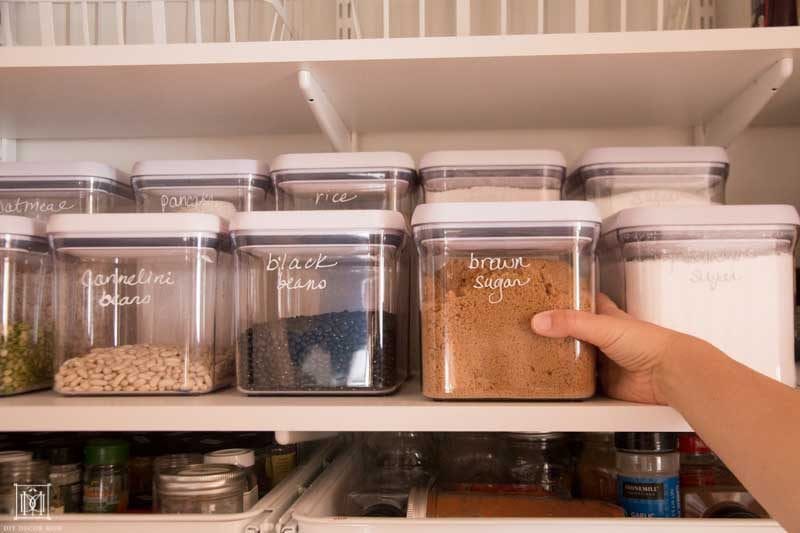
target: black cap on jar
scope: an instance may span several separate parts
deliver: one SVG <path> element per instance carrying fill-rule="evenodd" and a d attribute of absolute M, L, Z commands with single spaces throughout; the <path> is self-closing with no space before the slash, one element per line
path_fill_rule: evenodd
<path fill-rule="evenodd" d="M 674 452 L 677 448 L 677 433 L 655 432 L 625 432 L 615 434 L 615 447 L 619 450 L 623 451 L 646 452 Z"/>

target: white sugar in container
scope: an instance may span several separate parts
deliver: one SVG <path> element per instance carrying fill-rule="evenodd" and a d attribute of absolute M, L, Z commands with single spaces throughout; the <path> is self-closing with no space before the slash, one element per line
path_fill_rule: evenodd
<path fill-rule="evenodd" d="M 626 209 L 604 222 L 600 250 L 601 288 L 636 318 L 702 338 L 740 362 L 763 374 L 794 387 L 796 381 L 794 358 L 794 251 L 800 219 L 794 207 L 782 205 L 750 205 L 746 206 L 659 207 Z"/>

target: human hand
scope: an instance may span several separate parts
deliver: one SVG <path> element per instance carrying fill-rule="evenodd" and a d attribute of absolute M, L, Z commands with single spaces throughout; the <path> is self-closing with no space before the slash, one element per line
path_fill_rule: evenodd
<path fill-rule="evenodd" d="M 715 349 L 699 339 L 635 319 L 621 310 L 606 295 L 598 294 L 597 299 L 597 314 L 573 310 L 560 310 L 541 312 L 534 316 L 531 322 L 533 330 L 539 335 L 558 338 L 573 337 L 597 346 L 606 356 L 600 360 L 601 381 L 608 396 L 618 399 L 642 403 L 668 404 L 664 383 L 669 358 L 699 350 Z"/>

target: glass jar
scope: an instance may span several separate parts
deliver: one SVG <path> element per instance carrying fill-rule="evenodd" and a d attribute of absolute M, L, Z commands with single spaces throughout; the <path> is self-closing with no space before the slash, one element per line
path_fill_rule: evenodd
<path fill-rule="evenodd" d="M 62 213 L 106 213 L 131 211 L 134 207 L 132 191 L 128 175 L 105 164 L 92 162 L 0 162 L 0 214 L 23 216 L 45 221 L 52 215 Z"/>
<path fill-rule="evenodd" d="M 129 505 L 131 509 L 144 510 L 151 510 L 153 505 L 152 496 L 155 444 L 149 436 L 140 434 L 131 436 L 131 456 L 129 460 L 129 488 L 130 498 Z"/>
<path fill-rule="evenodd" d="M 253 507 L 258 500 L 259 487 L 255 464 L 255 454 L 253 450 L 240 448 L 218 450 L 205 454 L 203 459 L 205 464 L 228 464 L 238 466 L 244 470 L 245 474 L 245 486 L 243 490 L 243 510 L 246 511 Z"/>
<path fill-rule="evenodd" d="M 680 517 L 679 472 L 680 464 L 680 455 L 677 450 L 677 439 L 675 433 L 617 433 L 614 438 L 617 451 L 617 485 L 618 503 L 625 509 L 627 516 L 638 517 L 675 518 Z"/>
<path fill-rule="evenodd" d="M 159 490 L 157 485 L 161 473 L 173 469 L 195 464 L 203 464 L 203 456 L 198 453 L 176 453 L 163 455 L 156 457 L 153 462 L 152 483 L 152 508 L 153 512 L 159 512 L 159 507 L 158 498 Z"/>
<path fill-rule="evenodd" d="M 292 470 L 296 467 L 298 460 L 297 456 L 298 448 L 297 444 L 279 445 L 281 444 L 274 444 L 268 449 L 265 467 L 265 472 L 271 488 L 273 488 L 290 474 Z"/>
<path fill-rule="evenodd" d="M 114 439 L 92 439 L 87 442 L 84 451 L 83 512 L 88 513 L 119 513 L 127 510 L 129 496 L 128 475 L 128 469 L 129 447 L 126 441 Z"/>
<path fill-rule="evenodd" d="M 258 211 L 274 209 L 274 196 L 269 176 L 269 168 L 267 162 L 252 160 L 148 160 L 135 163 L 132 174 L 131 183 L 135 192 L 138 212 L 179 212 L 210 213 L 228 220 L 236 211 Z"/>
<path fill-rule="evenodd" d="M 566 163 L 562 154 L 554 150 L 486 150 L 482 151 L 438 151 L 425 154 L 420 161 L 420 173 L 425 203 L 452 202 L 486 202 L 553 201 L 561 199 L 561 191 L 566 169 Z"/>
<path fill-rule="evenodd" d="M 82 470 L 80 462 L 71 464 L 55 464 L 50 466 L 50 473 L 49 478 L 51 485 L 51 513 L 55 514 L 68 513 L 76 513 L 81 512 L 82 504 Z"/>
<path fill-rule="evenodd" d="M 508 441 L 503 438 L 503 434 L 491 433 L 449 433 L 444 436 L 439 448 L 439 483 L 448 488 L 468 490 L 475 487 L 508 483 L 510 478 Z"/>
<path fill-rule="evenodd" d="M 577 163 L 577 169 L 568 178 L 565 187 L 565 194 L 568 199 L 587 200 L 594 202 L 604 219 L 624 209 L 637 207 L 723 204 L 724 200 L 725 185 L 729 169 L 729 160 L 726 152 L 722 147 L 630 147 L 596 148 L 587 151 Z"/>
<path fill-rule="evenodd" d="M 577 469 L 577 475 L 580 497 L 588 499 L 602 500 L 612 502 L 617 502 L 616 485 L 616 450 L 614 446 L 614 433 L 597 433 L 583 433 L 583 448 L 580 454 Z"/>
<path fill-rule="evenodd" d="M 246 484 L 245 470 L 237 466 L 228 464 L 199 464 L 172 468 L 159 472 L 158 485 L 159 513 L 191 513 L 214 514 L 237 513 L 243 512 L 243 494 Z"/>
<path fill-rule="evenodd" d="M 584 399 L 594 395 L 596 383 L 595 347 L 573 339 L 552 339 L 533 334 L 529 321 L 538 312 L 556 309 L 594 310 L 595 296 L 595 247 L 600 219 L 594 206 L 587 202 L 504 202 L 500 203 L 457 203 L 423 204 L 416 209 L 412 223 L 420 260 L 420 283 L 423 395 L 435 399 Z"/>
<path fill-rule="evenodd" d="M 0 462 L 0 514 L 14 514 L 17 508 L 17 491 L 21 489 L 25 490 L 29 488 L 34 491 L 42 491 L 48 483 L 49 465 L 46 461 L 42 460 L 23 459 L 19 460 Z M 32 485 L 35 487 L 18 487 L 14 485 Z M 39 509 L 45 513 L 48 509 Z"/>
<path fill-rule="evenodd" d="M 51 303 L 51 286 L 52 266 L 44 225 L 34 219 L 17 216 L 0 215 L 0 289 L 4 295 L 0 308 L 2 319 L 0 323 L 0 396 L 22 393 L 50 387 L 53 376 L 53 309 Z"/>
<path fill-rule="evenodd" d="M 56 355 L 58 368 L 54 389 L 66 395 L 165 394 L 196 394 L 209 392 L 230 382 L 234 365 L 232 330 L 233 324 L 231 291 L 220 290 L 231 283 L 232 258 L 227 251 L 225 225 L 220 218 L 210 214 L 155 213 L 151 214 L 57 215 L 51 219 L 48 228 L 55 258 L 57 309 Z"/>
<path fill-rule="evenodd" d="M 395 391 L 404 380 L 407 363 L 408 276 L 406 242 L 406 224 L 401 214 L 393 211 L 295 211 L 270 213 L 238 213 L 230 224 L 235 250 L 238 287 L 238 387 L 243 393 L 284 394 L 387 394 Z"/>
<path fill-rule="evenodd" d="M 572 494 L 572 478 L 571 455 L 566 434 L 554 432 L 546 433 L 511 433 L 507 435 L 510 457 L 510 478 L 514 484 L 522 485 L 525 492 L 532 492 L 564 498 L 570 498 Z"/>

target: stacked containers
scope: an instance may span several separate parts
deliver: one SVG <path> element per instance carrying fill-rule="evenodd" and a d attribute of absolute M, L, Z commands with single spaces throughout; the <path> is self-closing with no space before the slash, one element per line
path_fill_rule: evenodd
<path fill-rule="evenodd" d="M 793 206 L 753 206 L 656 207 L 625 210 L 605 222 L 600 250 L 603 290 L 635 317 L 704 339 L 741 363 L 790 386 L 795 386 L 793 311 L 794 251 L 800 218 Z"/>
<path fill-rule="evenodd" d="M 0 284 L 3 296 L 0 308 L 2 318 L 0 324 L 0 396 L 15 394 L 49 387 L 52 381 L 53 365 L 52 353 L 53 345 L 52 311 L 50 290 L 52 270 L 44 224 L 34 219 L 18 216 L 1 215 L 0 220 Z"/>
<path fill-rule="evenodd" d="M 454 202 L 547 201 L 560 200 L 566 165 L 563 155 L 554 150 L 491 150 L 487 151 L 439 151 L 425 154 L 420 163 L 420 171 L 425 203 Z"/>
<path fill-rule="evenodd" d="M 604 219 L 626 208 L 646 206 L 677 205 L 703 205 L 724 203 L 724 189 L 729 167 L 729 161 L 725 149 L 717 147 L 629 147 L 599 148 L 588 150 L 577 163 L 577 168 L 569 177 L 565 185 L 565 197 L 569 199 L 594 201 Z"/>
<path fill-rule="evenodd" d="M 252 160 L 151 160 L 136 162 L 131 180 L 136 196 L 137 207 L 140 212 L 207 212 L 228 219 L 237 211 L 272 210 L 274 206 L 274 197 L 269 177 L 269 168 L 266 162 Z"/>
<path fill-rule="evenodd" d="M 227 384 L 233 369 L 233 342 L 230 321 L 218 319 L 230 316 L 231 309 L 224 309 L 217 301 L 219 276 L 229 270 L 232 259 L 225 249 L 224 224 L 220 218 L 207 214 L 168 213 L 158 214 L 57 215 L 51 218 L 48 231 L 55 259 L 56 319 L 55 355 L 58 369 L 54 389 L 65 394 L 203 393 Z"/>
<path fill-rule="evenodd" d="M 289 394 L 320 393 L 391 393 L 404 381 L 407 358 L 406 332 L 408 294 L 406 253 L 407 227 L 402 214 L 392 211 L 307 211 L 264 213 L 239 213 L 232 220 L 231 231 L 235 252 L 238 293 L 238 327 L 237 372 L 239 389 L 246 393 Z"/>
<path fill-rule="evenodd" d="M 133 197 L 129 176 L 103 163 L 87 162 L 63 162 L 57 163 L 35 162 L 0 162 L 0 214 L 25 216 L 45 221 L 53 214 L 66 213 L 105 213 L 134 210 Z"/>
<path fill-rule="evenodd" d="M 595 390 L 595 352 L 593 347 L 572 339 L 549 339 L 533 334 L 529 320 L 538 312 L 555 309 L 594 309 L 595 285 L 594 253 L 600 222 L 596 208 L 589 202 L 428 203 L 417 208 L 412 223 L 420 260 L 420 287 L 422 334 L 423 394 L 434 399 L 574 399 L 591 397 Z"/>

